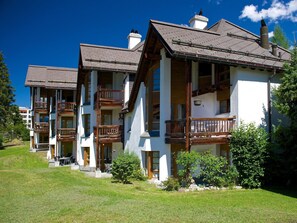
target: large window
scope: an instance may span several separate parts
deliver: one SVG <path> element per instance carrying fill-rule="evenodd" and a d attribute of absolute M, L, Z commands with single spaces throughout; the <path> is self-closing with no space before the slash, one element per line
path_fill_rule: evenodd
<path fill-rule="evenodd" d="M 89 137 L 90 135 L 90 114 L 85 114 L 87 115 L 83 115 L 84 127 L 85 137 Z"/>
<path fill-rule="evenodd" d="M 89 74 L 87 74 L 85 80 L 84 84 L 85 88 L 85 103 L 83 104 L 90 104 L 91 96 L 91 75 Z"/>
<path fill-rule="evenodd" d="M 155 67 L 150 73 L 149 71 L 149 76 L 146 83 L 147 90 L 146 93 L 146 106 L 147 110 L 146 117 L 146 130 L 152 134 L 154 133 L 158 133 L 160 126 L 160 70 L 159 66 L 155 66 Z"/>

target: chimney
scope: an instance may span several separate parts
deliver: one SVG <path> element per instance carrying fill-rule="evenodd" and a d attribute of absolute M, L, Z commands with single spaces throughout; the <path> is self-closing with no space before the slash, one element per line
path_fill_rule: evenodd
<path fill-rule="evenodd" d="M 261 47 L 266 48 L 264 49 L 269 49 L 269 43 L 268 32 L 268 28 L 263 18 L 261 21 L 260 35 L 261 43 Z"/>
<path fill-rule="evenodd" d="M 208 19 L 208 18 L 202 15 L 202 10 L 200 10 L 199 14 L 194 15 L 194 17 L 190 19 L 189 24 L 190 22 L 190 27 L 197 29 L 205 29 L 207 25 L 209 20 Z"/>
<path fill-rule="evenodd" d="M 137 30 L 132 29 L 130 33 L 127 38 L 128 40 L 128 49 L 130 49 L 134 48 L 137 44 L 141 42 L 141 38 L 143 37 L 139 34 Z"/>
<path fill-rule="evenodd" d="M 277 56 L 277 45 L 276 44 L 272 44 L 272 54 L 275 56 Z"/>

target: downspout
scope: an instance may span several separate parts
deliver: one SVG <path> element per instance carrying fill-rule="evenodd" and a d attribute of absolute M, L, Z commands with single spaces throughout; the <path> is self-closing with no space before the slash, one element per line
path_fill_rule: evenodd
<path fill-rule="evenodd" d="M 267 111 L 268 115 L 268 128 L 269 138 L 269 142 L 271 142 L 272 125 L 272 108 L 271 91 L 271 82 L 272 78 L 276 75 L 276 70 L 274 67 L 273 71 L 273 75 L 271 75 L 268 79 L 267 95 L 268 99 L 268 107 Z"/>

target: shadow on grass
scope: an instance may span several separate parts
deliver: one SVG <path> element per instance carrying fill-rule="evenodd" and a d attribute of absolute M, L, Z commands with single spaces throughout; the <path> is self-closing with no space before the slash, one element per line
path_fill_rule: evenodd
<path fill-rule="evenodd" d="M 297 198 L 297 188 L 295 188 L 289 187 L 291 188 L 283 187 L 264 187 L 263 190 L 266 190 L 271 192 L 276 193 L 290 197 L 295 198 Z"/>

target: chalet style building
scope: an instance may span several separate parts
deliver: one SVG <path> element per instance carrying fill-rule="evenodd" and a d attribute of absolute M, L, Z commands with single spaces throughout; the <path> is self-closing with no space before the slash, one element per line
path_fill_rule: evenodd
<path fill-rule="evenodd" d="M 43 148 L 48 149 L 52 157 L 73 157 L 81 170 L 109 172 L 112 162 L 122 151 L 133 152 L 140 158 L 142 168 L 148 177 L 164 180 L 171 176 L 177 176 L 178 167 L 175 160 L 180 151 L 208 151 L 217 156 L 224 156 L 232 164 L 232 155 L 229 148 L 230 132 L 243 121 L 246 123 L 253 122 L 264 127 L 269 131 L 278 118 L 271 105 L 271 89 L 279 85 L 283 64 L 290 60 L 290 52 L 268 41 L 268 28 L 262 19 L 260 30 L 260 37 L 228 21 L 223 19 L 208 28 L 208 19 L 201 14 L 194 16 L 190 21 L 190 26 L 180 25 L 151 20 L 145 42 L 141 42 L 141 35 L 133 29 L 128 36 L 128 49 L 85 44 L 80 44 L 78 71 L 74 69 L 37 66 L 29 66 L 25 85 L 30 87 L 32 118 L 31 141 L 30 148 L 36 150 Z"/>
<path fill-rule="evenodd" d="M 268 30 L 266 24 L 262 21 L 260 37 L 224 19 L 207 28 L 208 19 L 201 15 L 195 15 L 190 21 L 190 27 L 178 25 L 157 21 L 150 21 L 149 27 L 127 109 L 125 111 L 125 150 L 136 153 L 140 159 L 142 167 L 149 178 L 153 177 L 164 180 L 171 176 L 176 176 L 178 168 L 176 161 L 177 154 L 181 151 L 194 151 L 201 152 L 209 150 L 215 155 L 225 157 L 230 161 L 231 156 L 228 143 L 231 136 L 231 130 L 242 121 L 247 123 L 252 122 L 271 129 L 271 123 L 276 119 L 271 112 L 270 89 L 279 83 L 279 79 L 283 64 L 290 59 L 290 52 L 268 42 Z"/>
<path fill-rule="evenodd" d="M 36 66 L 30 65 L 28 68 L 25 84 L 25 86 L 30 87 L 30 96 L 32 125 L 30 131 L 30 148 L 32 151 L 45 150 L 49 150 L 51 160 L 55 157 L 70 157 L 76 155 L 76 99 L 77 69 L 45 66 Z"/>
<path fill-rule="evenodd" d="M 80 44 L 77 92 L 77 118 L 77 153 L 76 155 L 78 164 L 85 170 L 94 170 L 109 171 L 112 161 L 119 153 L 123 152 L 123 127 L 123 119 L 122 110 L 129 100 L 129 96 L 137 69 L 143 45 L 140 34 L 133 30 L 128 36 L 128 49 L 84 44 Z"/>

